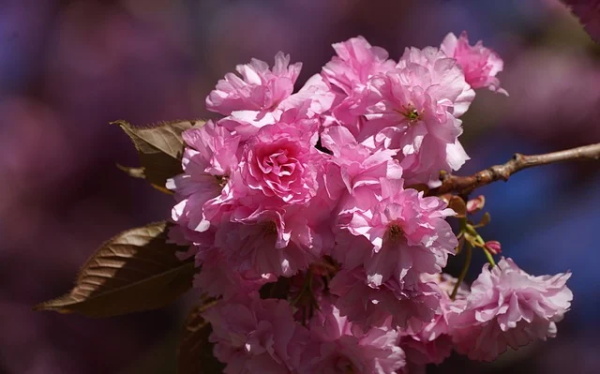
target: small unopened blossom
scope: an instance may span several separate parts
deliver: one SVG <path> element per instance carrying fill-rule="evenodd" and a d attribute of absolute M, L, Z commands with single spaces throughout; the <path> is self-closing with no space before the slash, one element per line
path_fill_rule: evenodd
<path fill-rule="evenodd" d="M 470 359 L 489 361 L 493 360 L 506 350 L 508 346 L 516 349 L 538 339 L 545 340 L 556 335 L 556 322 L 560 321 L 568 310 L 573 296 L 571 291 L 566 287 L 566 282 L 570 277 L 570 273 L 563 273 L 552 276 L 532 276 L 523 271 L 510 259 L 502 258 L 497 265 L 490 269 L 489 264 L 485 265 L 482 272 L 472 285 L 471 291 L 466 300 L 467 304 L 464 310 L 451 319 L 453 341 L 458 352 L 468 355 Z"/>
<path fill-rule="evenodd" d="M 477 212 L 481 210 L 485 205 L 485 197 L 482 195 L 480 195 L 475 198 L 469 200 L 466 204 L 466 208 L 468 213 L 472 214 Z"/>
<path fill-rule="evenodd" d="M 485 249 L 486 249 L 491 253 L 495 255 L 497 255 L 501 253 L 502 252 L 501 248 L 501 244 L 499 241 L 491 240 L 493 241 L 489 241 L 485 242 Z"/>
<path fill-rule="evenodd" d="M 447 56 L 455 58 L 463 70 L 465 75 L 466 81 L 474 88 L 487 88 L 490 90 L 507 95 L 506 91 L 500 87 L 500 83 L 496 76 L 499 72 L 503 70 L 503 60 L 493 51 L 483 46 L 482 42 L 478 41 L 474 46 L 469 45 L 467 33 L 463 32 L 458 39 L 452 32 L 448 34 L 443 41 L 440 48 Z"/>

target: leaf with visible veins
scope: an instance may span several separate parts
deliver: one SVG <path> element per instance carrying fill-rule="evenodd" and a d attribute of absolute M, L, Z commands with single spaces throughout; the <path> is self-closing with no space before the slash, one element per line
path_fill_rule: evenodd
<path fill-rule="evenodd" d="M 182 261 L 177 258 L 176 253 L 187 248 L 167 242 L 167 232 L 170 225 L 165 222 L 160 222 L 128 230 L 114 237 L 102 245 L 83 266 L 72 290 L 63 296 L 37 305 L 33 310 L 47 310 L 68 313 L 76 312 L 91 317 L 105 317 L 158 308 L 168 305 L 191 287 L 195 269 L 193 260 Z"/>
<path fill-rule="evenodd" d="M 191 121 L 169 122 L 161 123 L 157 125 L 146 127 L 136 127 L 124 121 L 116 121 L 112 123 L 119 125 L 123 130 L 132 140 L 140 158 L 141 168 L 119 168 L 130 175 L 136 177 L 143 177 L 156 188 L 161 191 L 166 193 L 170 193 L 165 187 L 166 180 L 175 176 L 183 172 L 181 162 L 184 147 L 184 143 L 182 137 L 182 132 L 193 127 L 199 127 L 203 125 L 205 121 Z"/>

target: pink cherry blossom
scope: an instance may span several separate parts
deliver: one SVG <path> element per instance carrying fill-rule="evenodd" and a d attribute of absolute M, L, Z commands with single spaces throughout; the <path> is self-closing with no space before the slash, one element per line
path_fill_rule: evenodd
<path fill-rule="evenodd" d="M 388 53 L 383 48 L 371 46 L 363 37 L 359 36 L 333 45 L 337 55 L 333 57 L 331 61 L 324 66 L 321 74 L 325 82 L 330 83 L 331 89 L 336 95 L 331 112 L 333 122 L 337 121 L 344 126 L 351 130 L 352 134 L 358 134 L 360 126 L 361 117 L 365 112 L 370 101 L 366 99 L 370 97 L 367 89 L 369 80 L 373 76 L 393 69 L 395 64 L 393 60 L 388 59 Z"/>
<path fill-rule="evenodd" d="M 365 85 L 370 77 L 381 72 L 384 72 L 394 67 L 394 62 L 388 59 L 388 52 L 384 49 L 380 47 L 372 46 L 361 36 L 350 39 L 344 42 L 332 44 L 337 55 L 323 67 L 322 72 L 324 79 L 338 88 L 347 95 L 350 95 L 358 88 Z"/>
<path fill-rule="evenodd" d="M 225 222 L 219 225 L 216 235 L 215 244 L 227 259 L 230 265 L 235 267 L 236 271 L 256 273 L 266 277 L 270 274 L 289 276 L 293 275 L 299 270 L 306 269 L 310 263 L 319 257 L 321 248 L 320 243 L 311 241 L 313 233 L 304 221 L 294 222 L 294 217 L 286 217 L 286 212 L 281 209 L 277 210 L 273 209 L 260 209 L 247 216 L 240 218 L 232 217 L 229 222 Z"/>
<path fill-rule="evenodd" d="M 179 201 L 172 210 L 172 219 L 180 225 L 192 231 L 201 232 L 207 230 L 210 224 L 204 213 L 204 205 L 210 200 L 218 197 L 226 180 L 233 170 L 238 167 L 238 152 L 239 136 L 233 136 L 225 129 L 215 125 L 212 121 L 208 121 L 202 128 L 193 128 L 183 133 L 183 139 L 186 144 L 182 160 L 184 173 L 168 180 L 166 187 L 175 192 L 175 198 Z"/>
<path fill-rule="evenodd" d="M 398 62 L 389 59 L 386 51 L 358 37 L 333 45 L 336 55 L 296 93 L 292 91 L 302 65 L 289 63 L 289 57 L 277 53 L 273 69 L 259 59 L 236 67 L 240 76 L 229 73 L 205 99 L 208 109 L 225 116 L 184 133 L 183 173 L 166 182 L 178 201 L 171 213 L 177 227 L 170 232 L 170 240 L 190 248 L 179 257 L 194 257 L 197 270 L 193 284 L 218 302 L 202 314 L 211 325 L 215 357 L 226 365 L 225 373 L 335 374 L 340 373 L 393 374 L 424 373 L 426 364 L 442 362 L 454 349 L 474 359 L 493 360 L 509 346 L 516 348 L 531 341 L 555 336 L 557 323 L 569 308 L 572 296 L 565 284 L 570 274 L 536 277 L 526 274 L 509 259 L 501 259 L 494 268 L 486 266 L 470 290 L 463 284 L 453 293 L 457 280 L 440 272 L 459 243 L 446 218 L 456 214 L 442 198 L 417 191 L 416 184 L 440 185 L 439 172 L 458 170 L 469 157 L 458 140 L 463 131 L 461 118 L 475 97 L 474 88 L 485 87 L 504 94 L 495 75 L 502 70 L 502 59 L 479 43 L 470 47 L 465 33 L 459 39 L 450 33 L 439 48 L 407 48 Z M 470 213 L 483 207 L 482 196 L 467 203 Z M 501 252 L 499 242 L 487 240 L 485 247 L 494 254 Z"/>
<path fill-rule="evenodd" d="M 232 265 L 217 248 L 211 247 L 209 248 L 196 248 L 197 252 L 196 257 L 196 265 L 200 270 L 196 274 L 194 278 L 194 286 L 212 297 L 222 297 L 225 299 L 229 299 L 241 294 L 244 295 L 258 295 L 257 293 L 262 286 L 267 283 L 276 281 L 276 277 L 271 274 L 257 274 L 252 270 L 242 271 Z"/>
<path fill-rule="evenodd" d="M 428 286 L 433 288 L 437 294 L 439 306 L 434 315 L 426 324 L 418 329 L 410 328 L 403 330 L 403 334 L 401 340 L 401 346 L 405 351 L 407 355 L 407 360 L 415 364 L 427 364 L 432 363 L 439 364 L 450 355 L 453 347 L 451 333 L 450 319 L 464 310 L 466 304 L 465 300 L 469 292 L 466 286 L 463 283 L 459 288 L 454 301 L 450 297 L 457 280 L 449 275 L 445 274 L 438 274 L 434 275 L 426 274 L 421 274 L 421 281 L 426 282 Z"/>
<path fill-rule="evenodd" d="M 345 247 L 337 246 L 334 252 L 343 262 L 346 257 L 363 259 L 368 281 L 371 285 L 378 286 L 390 279 L 416 284 L 420 273 L 438 274 L 446 263 L 448 255 L 453 253 L 457 244 L 457 240 L 445 218 L 454 214 L 452 210 L 446 208 L 446 203 L 438 197 L 423 197 L 423 193 L 412 189 L 403 189 L 402 181 L 381 179 L 381 197 L 377 203 L 365 209 L 357 199 L 350 199 L 347 204 L 340 213 L 338 227 L 356 237 L 355 246 Z M 360 239 L 370 242 L 370 247 L 365 248 Z M 361 253 L 351 254 L 357 251 Z M 348 256 L 343 252 L 349 252 Z"/>
<path fill-rule="evenodd" d="M 390 279 L 378 286 L 369 285 L 363 270 L 358 268 L 351 271 L 345 270 L 338 272 L 331 282 L 330 287 L 331 292 L 339 297 L 336 304 L 342 315 L 347 316 L 349 320 L 362 326 L 381 326 L 391 320 L 391 327 L 406 328 L 410 325 L 413 330 L 419 330 L 423 324 L 431 321 L 439 307 L 440 296 L 436 289 L 427 283 L 419 283 L 408 285 L 395 279 Z"/>
<path fill-rule="evenodd" d="M 245 184 L 250 190 L 258 191 L 265 196 L 280 198 L 284 204 L 305 203 L 315 195 L 318 189 L 317 174 L 324 161 L 324 155 L 315 148 L 318 136 L 317 131 L 320 123 L 316 120 L 301 120 L 291 124 L 282 122 L 264 127 L 246 144 L 244 153 L 240 165 L 241 174 Z"/>
<path fill-rule="evenodd" d="M 203 317 L 212 324 L 212 332 L 209 338 L 211 342 L 215 343 L 214 354 L 216 358 L 227 365 L 224 371 L 227 374 L 243 374 L 258 373 L 289 374 L 292 368 L 300 366 L 298 361 L 304 338 L 308 333 L 304 328 L 294 321 L 290 305 L 284 300 L 243 299 L 242 301 L 220 302 L 203 313 Z"/>
<path fill-rule="evenodd" d="M 436 98 L 432 97 L 425 87 L 404 85 L 406 79 L 405 72 L 398 72 L 379 76 L 372 79 L 371 85 L 379 97 L 379 102 L 368 108 L 368 112 L 365 116 L 369 121 L 365 124 L 359 138 L 373 137 L 375 146 L 399 150 L 397 157 L 404 171 L 403 175 L 408 184 L 437 183 L 440 170 L 449 171 L 459 169 L 468 158 L 457 139 L 462 132 L 461 121 L 453 116 L 445 105 L 440 104 Z"/>
<path fill-rule="evenodd" d="M 207 109 L 227 116 L 236 111 L 255 111 L 256 117 L 261 118 L 267 113 L 277 107 L 279 103 L 292 94 L 295 82 L 301 69 L 301 63 L 289 65 L 290 57 L 280 52 L 275 57 L 275 63 L 271 71 L 265 62 L 255 59 L 248 64 L 239 65 L 235 68 L 242 78 L 232 73 L 226 74 L 224 79 L 219 80 L 216 89 L 211 92 L 206 99 Z"/>
<path fill-rule="evenodd" d="M 474 92 L 466 82 L 463 73 L 454 59 L 449 58 L 437 49 L 429 47 L 422 50 L 411 48 L 407 49 L 395 68 L 370 79 L 368 88 L 363 95 L 360 109 L 364 111 L 365 122 L 361 124 L 360 132 L 357 136 L 359 142 L 373 146 L 399 150 L 398 158 L 404 170 L 404 177 L 408 184 L 430 183 L 432 186 L 438 183 L 439 172 L 459 169 L 468 158 L 458 139 L 462 132 L 461 121 L 457 118 L 466 111 L 474 97 Z"/>
<path fill-rule="evenodd" d="M 330 213 L 336 202 L 328 196 L 324 187 L 323 172 L 327 155 L 315 148 L 319 123 L 318 119 L 302 119 L 286 122 L 291 112 L 285 112 L 282 121 L 262 128 L 243 145 L 238 168 L 230 177 L 219 199 L 214 199 L 205 205 L 205 215 L 216 228 L 215 244 L 227 259 L 240 271 L 253 271 L 257 274 L 293 275 L 299 270 L 307 268 L 310 263 L 322 255 L 323 248 L 333 240 L 329 229 Z"/>
<path fill-rule="evenodd" d="M 510 259 L 503 258 L 491 270 L 487 264 L 472 286 L 465 310 L 451 320 L 453 326 L 452 337 L 458 351 L 468 355 L 470 359 L 490 361 L 506 350 L 508 346 L 515 349 L 537 339 L 545 339 L 556 335 L 556 324 L 570 308 L 572 293 L 565 285 L 571 273 L 563 273 L 552 276 L 532 276 L 523 271 Z"/>
<path fill-rule="evenodd" d="M 440 48 L 446 55 L 455 59 L 464 71 L 466 81 L 474 88 L 487 88 L 490 90 L 507 95 L 506 91 L 500 87 L 500 83 L 496 76 L 499 72 L 503 70 L 503 60 L 493 51 L 483 46 L 482 42 L 478 41 L 474 46 L 469 45 L 467 33 L 463 31 L 458 39 L 453 33 L 449 33 L 444 39 Z"/>
<path fill-rule="evenodd" d="M 413 48 L 407 48 L 397 64 L 396 69 L 408 71 L 405 75 L 408 81 L 408 85 L 421 87 L 427 90 L 428 94 L 440 105 L 444 106 L 454 116 L 458 118 L 466 112 L 475 97 L 475 93 L 472 88 L 468 83 L 465 76 L 458 63 L 452 58 L 436 48 L 428 47 L 421 49 Z"/>
<path fill-rule="evenodd" d="M 306 118 L 312 118 L 316 116 L 324 114 L 330 110 L 336 98 L 336 94 L 332 91 L 330 83 L 324 80 L 323 76 L 318 73 L 309 78 L 302 88 L 296 93 L 282 101 L 278 108 L 283 112 L 295 108 Z"/>
<path fill-rule="evenodd" d="M 311 321 L 309 325 L 311 336 L 310 341 L 302 357 L 301 364 L 296 372 L 303 374 L 321 373 L 326 374 L 349 373 L 378 374 L 389 374 L 398 373 L 405 365 L 404 353 L 397 344 L 398 340 L 398 331 L 384 327 L 375 327 L 364 330 L 348 321 L 346 317 L 341 316 L 338 309 L 328 299 L 322 299 L 317 315 Z"/>
<path fill-rule="evenodd" d="M 347 128 L 340 126 L 331 126 L 324 130 L 321 136 L 321 145 L 334 153 L 331 162 L 337 165 L 339 169 L 339 176 L 348 193 L 353 193 L 355 188 L 374 185 L 379 186 L 381 178 L 400 179 L 402 175 L 402 169 L 399 164 L 393 157 L 397 152 L 392 150 L 384 149 L 373 150 L 363 145 L 359 144 Z"/>

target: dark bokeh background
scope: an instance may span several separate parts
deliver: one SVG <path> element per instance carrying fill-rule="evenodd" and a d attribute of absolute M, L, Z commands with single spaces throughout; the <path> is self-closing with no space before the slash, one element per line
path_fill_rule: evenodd
<path fill-rule="evenodd" d="M 0 374 L 173 373 L 178 331 L 192 297 L 169 309 L 103 320 L 30 311 L 33 304 L 68 291 L 78 268 L 102 241 L 124 229 L 167 217 L 172 199 L 146 186 L 143 181 L 130 179 L 114 167 L 117 162 L 135 166 L 137 157 L 124 133 L 107 122 L 122 118 L 135 124 L 147 124 L 165 120 L 207 118 L 203 100 L 220 76 L 254 57 L 270 62 L 280 49 L 304 64 L 300 82 L 316 72 L 332 55 L 330 44 L 361 34 L 373 44 L 385 47 L 397 59 L 405 46 L 439 45 L 446 33 L 467 30 L 473 42 L 480 39 L 500 53 L 506 65 L 499 78 L 511 97 L 481 91 L 464 120 L 463 142 L 472 159 L 462 172 L 467 173 L 507 160 L 513 152 L 538 153 L 600 141 L 600 51 L 565 8 L 554 0 L 423 0 L 419 1 L 297 0 L 260 1 L 208 0 L 124 0 L 118 1 L 0 0 Z M 535 274 L 573 271 L 569 284 L 576 295 L 572 310 L 559 326 L 559 338 L 507 354 L 493 364 L 477 364 L 455 357 L 429 373 L 599 373 L 600 369 L 600 258 L 597 232 L 600 228 L 600 169 L 596 163 L 555 165 L 526 171 L 503 183 L 483 188 L 494 222 L 483 232 L 486 238 L 502 240 L 505 254 L 514 258 L 524 269 Z"/>

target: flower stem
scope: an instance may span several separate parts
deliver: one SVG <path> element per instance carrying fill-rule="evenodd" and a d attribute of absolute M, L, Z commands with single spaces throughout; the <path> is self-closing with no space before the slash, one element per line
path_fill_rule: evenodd
<path fill-rule="evenodd" d="M 450 296 L 452 300 L 454 300 L 458 292 L 459 287 L 460 285 L 464 280 L 469 270 L 472 258 L 472 247 L 470 243 L 466 243 L 466 256 L 464 264 L 458 279 L 456 283 Z"/>
<path fill-rule="evenodd" d="M 483 246 L 483 251 L 486 256 L 487 260 L 491 266 L 492 267 L 496 266 L 495 262 L 491 253 L 484 247 Z"/>

